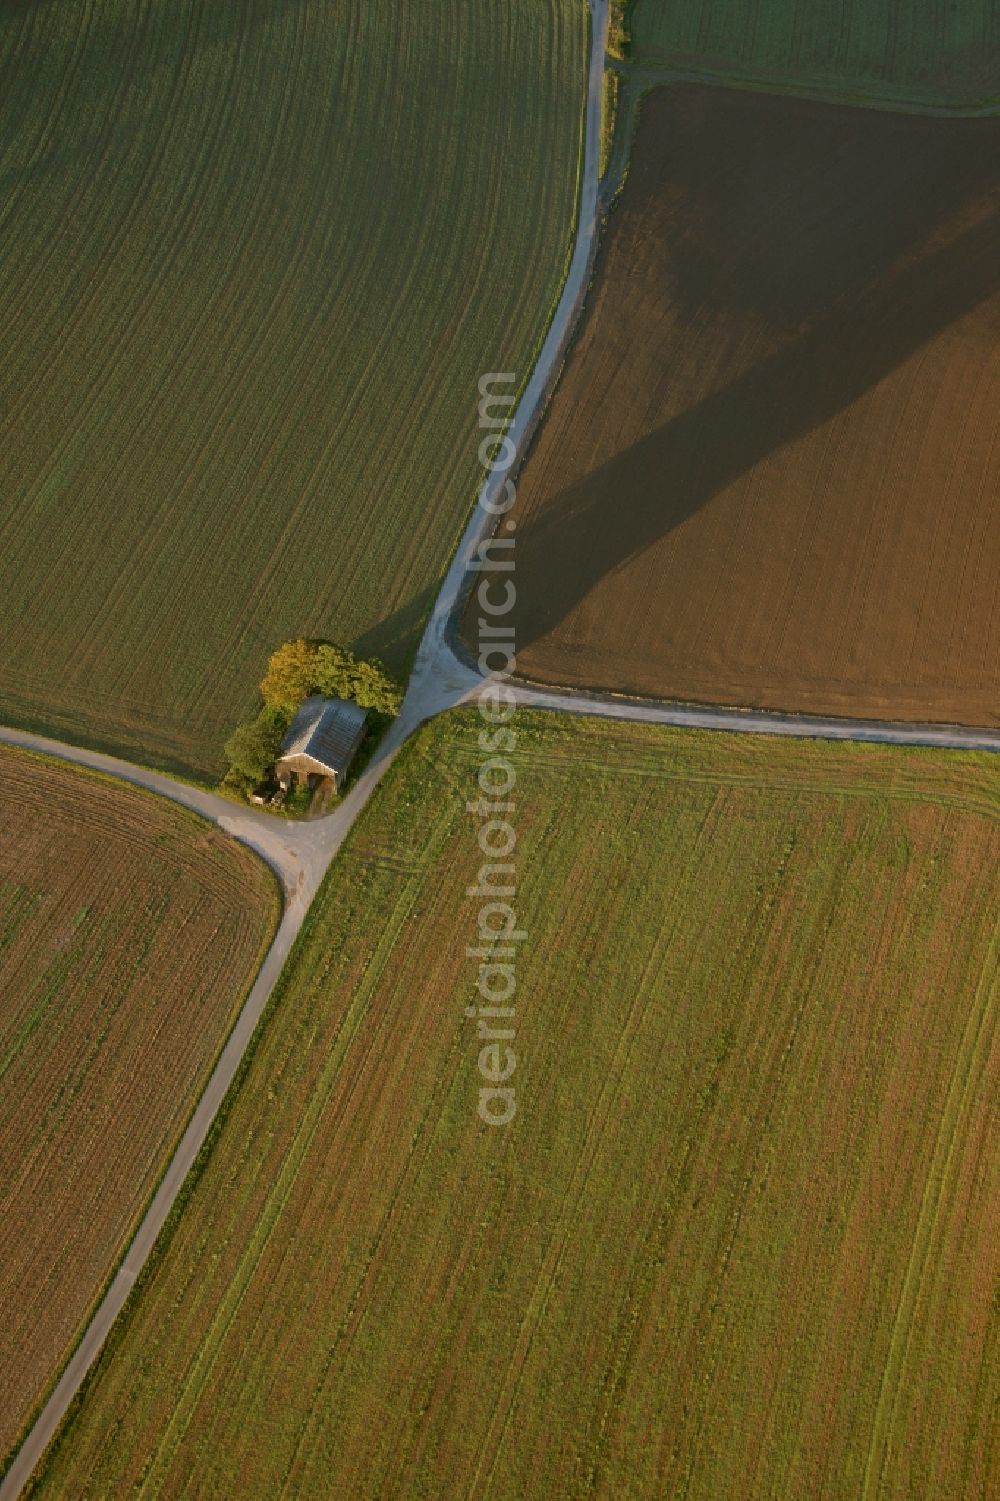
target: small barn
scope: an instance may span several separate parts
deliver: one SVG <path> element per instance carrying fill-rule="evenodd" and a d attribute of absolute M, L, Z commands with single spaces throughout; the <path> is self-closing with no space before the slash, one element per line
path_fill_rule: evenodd
<path fill-rule="evenodd" d="M 328 780 L 336 791 L 341 789 L 352 761 L 364 737 L 366 711 L 353 701 L 314 696 L 305 700 L 296 714 L 282 743 L 281 752 L 274 766 L 278 782 L 287 789 L 295 780 L 301 785 L 317 786 Z"/>

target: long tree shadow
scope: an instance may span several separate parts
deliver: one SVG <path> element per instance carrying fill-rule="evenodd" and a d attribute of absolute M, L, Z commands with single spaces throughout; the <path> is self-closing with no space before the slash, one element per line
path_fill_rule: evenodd
<path fill-rule="evenodd" d="M 983 136 L 972 160 L 963 160 L 952 139 L 929 166 L 926 155 L 913 164 L 914 181 L 904 200 L 882 205 L 894 218 L 890 225 L 869 223 L 879 195 L 868 188 L 859 223 L 830 233 L 843 242 L 838 256 L 829 249 L 785 287 L 764 262 L 769 248 L 794 229 L 795 201 L 787 205 L 788 226 L 779 221 L 753 243 L 760 265 L 733 264 L 727 276 L 726 250 L 713 245 L 727 222 L 726 193 L 715 194 L 697 224 L 680 232 L 663 272 L 670 296 L 684 317 L 695 318 L 707 299 L 711 310 L 746 314 L 784 341 L 752 367 L 567 486 L 550 494 L 518 524 L 518 642 L 522 651 L 557 628 L 604 577 L 650 548 L 769 455 L 834 418 L 936 336 L 990 298 L 1000 287 L 1000 212 L 988 196 L 997 153 L 982 151 Z M 662 190 L 662 164 L 654 162 L 636 181 L 637 212 L 618 232 L 629 237 L 633 261 L 650 252 L 643 241 L 643 198 Z M 811 212 L 844 213 L 846 201 L 819 168 L 809 190 L 817 198 Z M 839 152 L 837 174 L 846 193 L 856 154 Z M 753 194 L 736 210 L 748 219 L 743 237 L 752 241 Z M 569 399 L 588 383 L 573 386 L 573 356 L 565 376 Z M 881 245 L 880 274 L 872 275 L 871 246 Z M 1000 146 L 1000 131 L 987 123 L 989 145 Z M 690 201 L 696 186 L 683 182 L 679 202 Z M 529 496 L 533 480 L 529 456 L 523 488 Z M 618 276 L 623 276 L 623 260 L 606 256 Z M 956 129 L 950 122 L 934 122 L 938 131 Z M 599 358 L 598 340 L 586 358 Z M 721 257 L 706 268 L 705 254 Z"/>
<path fill-rule="evenodd" d="M 518 592 L 529 604 L 518 634 L 521 649 L 558 626 L 604 576 L 646 550 L 768 455 L 836 416 L 920 346 L 992 295 L 1000 284 L 997 262 L 1000 216 L 994 214 L 895 279 L 889 304 L 881 287 L 858 303 L 850 319 L 837 312 L 787 348 L 563 490 L 518 533 Z"/>
<path fill-rule="evenodd" d="M 355 638 L 349 645 L 361 657 L 374 657 L 380 660 L 396 675 L 404 678 L 408 673 L 424 627 L 437 595 L 439 585 L 435 583 L 414 595 L 393 612 Z"/>

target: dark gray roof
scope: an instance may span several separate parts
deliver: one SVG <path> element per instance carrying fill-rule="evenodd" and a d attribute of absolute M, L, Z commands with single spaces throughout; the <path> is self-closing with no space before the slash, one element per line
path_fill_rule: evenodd
<path fill-rule="evenodd" d="M 282 744 L 281 758 L 299 755 L 309 756 L 331 771 L 343 774 L 363 739 L 366 711 L 353 701 L 314 696 L 305 700 L 295 716 Z"/>

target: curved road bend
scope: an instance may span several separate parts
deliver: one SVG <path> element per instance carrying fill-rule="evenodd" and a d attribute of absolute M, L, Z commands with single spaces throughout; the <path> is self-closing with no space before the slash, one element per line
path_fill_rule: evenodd
<path fill-rule="evenodd" d="M 298 904 L 295 897 L 300 893 L 308 904 L 324 871 L 317 833 L 319 824 L 287 821 L 230 801 L 217 794 L 177 780 L 168 775 L 111 756 L 0 725 L 0 742 L 39 752 L 126 780 L 188 807 L 255 850 L 275 871 L 281 880 L 288 908 Z"/>
<path fill-rule="evenodd" d="M 457 599 L 468 559 L 491 527 L 493 519 L 478 503 L 445 579 L 422 642 L 401 713 L 350 792 L 329 816 L 313 821 L 291 823 L 241 807 L 211 793 L 119 759 L 0 726 L 0 740 L 123 778 L 189 807 L 258 852 L 281 877 L 286 902 L 278 931 L 200 1100 L 118 1270 L 64 1370 L 0 1484 L 0 1501 L 16 1501 L 48 1446 L 108 1335 L 174 1204 L 233 1079 L 322 878 L 360 812 L 405 740 L 428 718 L 470 696 L 479 679 L 444 646 L 444 632 Z M 598 226 L 597 200 L 601 104 L 608 0 L 590 0 L 591 42 L 578 225 L 573 254 L 564 289 L 538 359 L 508 431 L 519 448 L 543 408 L 586 289 Z"/>

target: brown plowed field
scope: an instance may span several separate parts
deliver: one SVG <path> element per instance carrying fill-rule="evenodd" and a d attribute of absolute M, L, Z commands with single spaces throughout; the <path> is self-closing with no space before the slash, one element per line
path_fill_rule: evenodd
<path fill-rule="evenodd" d="M 257 968 L 277 917 L 277 890 L 266 868 L 248 851 L 185 811 L 153 796 L 3 747 L 0 751 L 0 1420 L 0 1462 L 67 1353 L 90 1305 L 113 1268 Z"/>
<path fill-rule="evenodd" d="M 879 113 L 699 87 L 675 87 L 645 100 L 630 177 L 609 229 L 588 315 L 518 489 L 518 662 L 523 673 L 538 680 L 705 701 L 851 715 L 994 724 L 1000 719 L 1000 121 L 948 121 Z"/>

